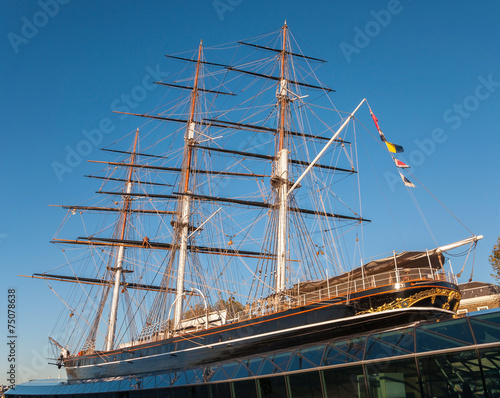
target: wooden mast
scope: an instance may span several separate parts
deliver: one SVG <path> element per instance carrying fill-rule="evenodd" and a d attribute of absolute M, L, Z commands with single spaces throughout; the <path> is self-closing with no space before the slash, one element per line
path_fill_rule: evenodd
<path fill-rule="evenodd" d="M 288 151 L 285 140 L 285 127 L 287 116 L 288 99 L 286 73 L 286 61 L 287 29 L 286 20 L 282 30 L 283 39 L 282 44 L 280 74 L 280 78 L 277 93 L 278 104 L 279 108 L 278 145 L 275 163 L 274 185 L 277 191 L 278 197 L 278 220 L 277 243 L 276 284 L 276 293 L 285 290 L 286 251 L 287 249 L 286 241 L 287 235 L 287 217 L 288 199 L 287 195 L 288 185 Z"/>
<path fill-rule="evenodd" d="M 183 304 L 182 296 L 184 295 L 184 278 L 187 255 L 188 247 L 188 239 L 191 195 L 189 187 L 194 147 L 192 145 L 194 141 L 195 128 L 195 124 L 194 120 L 196 103 L 198 92 L 198 83 L 202 51 L 202 42 L 200 42 L 198 52 L 198 58 L 194 83 L 191 95 L 191 103 L 190 112 L 185 139 L 186 158 L 183 181 L 183 195 L 181 199 L 181 216 L 177 223 L 177 227 L 179 232 L 179 238 L 180 242 L 178 259 L 177 276 L 176 292 L 174 316 L 174 330 L 181 320 Z"/>
<path fill-rule="evenodd" d="M 121 287 L 121 278 L 123 270 L 123 262 L 125 249 L 125 245 L 120 245 L 118 251 L 114 271 L 115 275 L 114 282 L 114 287 L 111 305 L 107 340 L 106 347 L 107 350 L 112 350 L 114 345 L 114 341 L 116 325 L 118 302 L 119 300 L 119 294 Z M 125 195 L 122 213 L 122 220 L 120 236 L 120 240 L 124 240 L 127 227 L 127 221 L 130 210 L 131 203 L 131 199 L 129 195 Z M 132 190 L 133 165 L 129 169 L 126 186 L 126 193 L 130 194 Z M 134 165 L 139 131 L 137 128 L 135 137 L 133 150 L 130 157 L 130 163 Z"/>

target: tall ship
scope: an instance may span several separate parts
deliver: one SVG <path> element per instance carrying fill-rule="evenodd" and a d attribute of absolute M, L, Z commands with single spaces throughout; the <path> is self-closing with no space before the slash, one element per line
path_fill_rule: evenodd
<path fill-rule="evenodd" d="M 157 83 L 166 92 L 161 104 L 147 113 L 117 112 L 121 115 L 135 115 L 143 125 L 103 150 L 117 158 L 110 161 L 93 161 L 102 169 L 88 176 L 101 184 L 92 200 L 79 205 L 61 205 L 67 212 L 62 229 L 52 240 L 61 250 L 66 261 L 62 266 L 32 277 L 71 283 L 57 284 L 55 291 L 65 305 L 60 334 L 50 338 L 57 351 L 56 364 L 66 370 L 69 383 L 169 372 L 296 346 L 454 314 L 461 300 L 456 275 L 447 268 L 445 252 L 463 246 L 472 250 L 481 235 L 419 251 L 394 251 L 366 262 L 362 253 L 363 229 L 371 222 L 363 213 L 359 187 L 348 185 L 358 180 L 358 146 L 355 134 L 366 134 L 356 123 L 357 112 L 370 111 L 375 127 L 368 128 L 391 158 L 403 184 L 413 190 L 405 164 L 395 157 L 403 148 L 386 140 L 375 115 L 364 98 L 351 113 L 339 112 L 331 99 L 332 90 L 317 78 L 323 59 L 303 54 L 286 24 L 279 31 L 247 41 L 206 48 L 201 42 L 195 53 L 167 55 L 169 64 L 182 70 Z"/>

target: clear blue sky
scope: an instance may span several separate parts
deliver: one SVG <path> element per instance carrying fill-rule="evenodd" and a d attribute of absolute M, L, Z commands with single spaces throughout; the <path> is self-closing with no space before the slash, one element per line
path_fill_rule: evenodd
<path fill-rule="evenodd" d="M 387 137 L 406 148 L 404 159 L 413 164 L 412 172 L 474 232 L 486 236 L 479 244 L 475 260 L 475 280 L 490 281 L 490 268 L 487 258 L 499 233 L 498 186 L 500 135 L 498 112 L 500 106 L 499 3 L 494 1 L 471 2 L 465 1 L 284 1 L 237 0 L 203 1 L 70 1 L 43 0 L 35 1 L 4 1 L 0 3 L 1 108 L 2 166 L 1 180 L 4 194 L 0 198 L 0 246 L 2 273 L 1 284 L 0 319 L 6 320 L 6 292 L 8 287 L 16 287 L 18 298 L 18 331 L 17 354 L 20 380 L 57 375 L 58 369 L 46 367 L 43 350 L 61 304 L 44 282 L 18 278 L 18 274 L 42 272 L 63 261 L 60 250 L 49 244 L 63 217 L 63 212 L 46 205 L 79 203 L 92 193 L 96 185 L 80 176 L 94 170 L 85 160 L 101 157 L 95 146 L 83 159 L 73 159 L 71 170 L 57 176 L 53 168 L 54 162 L 65 163 L 68 151 L 75 150 L 85 137 L 82 130 L 90 131 L 109 120 L 115 130 L 104 136 L 102 145 L 108 145 L 141 123 L 130 118 L 121 119 L 112 112 L 113 105 L 123 105 L 122 95 L 130 95 L 148 74 L 168 73 L 163 55 L 196 48 L 200 38 L 209 46 L 254 36 L 279 29 L 285 19 L 304 51 L 328 60 L 325 83 L 337 90 L 334 103 L 342 110 L 351 111 L 364 96 L 369 99 Z M 448 243 L 469 236 L 468 232 L 448 216 L 442 223 L 434 221 L 440 243 Z M 391 190 L 383 172 L 395 170 L 388 165 L 380 173 L 380 181 L 386 196 L 397 202 L 408 194 L 398 181 Z M 137 101 L 137 110 L 147 111 L 162 97 L 161 88 L 153 88 Z M 431 240 L 417 238 L 401 247 L 400 240 L 394 240 L 394 250 L 432 248 Z M 4 344 L 0 354 L 1 383 L 5 382 L 6 357 Z M 405 225 L 405 211 L 394 210 L 398 221 Z M 381 194 L 377 186 L 365 192 L 368 196 Z M 470 266 L 461 279 L 465 282 L 470 272 Z M 376 220 L 376 213 L 366 217 Z"/>

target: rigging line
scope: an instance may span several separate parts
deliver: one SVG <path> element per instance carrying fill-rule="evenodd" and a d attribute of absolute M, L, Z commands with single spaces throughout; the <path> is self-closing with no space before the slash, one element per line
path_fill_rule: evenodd
<path fill-rule="evenodd" d="M 396 222 L 396 220 L 391 210 L 387 199 L 381 185 L 378 175 L 375 171 L 375 168 L 370 157 L 362 137 L 360 137 L 361 141 L 361 143 L 366 154 L 366 156 L 370 164 L 373 173 L 377 182 L 378 187 L 381 193 L 384 200 L 384 202 L 389 213 L 396 230 L 405 250 L 406 250 L 406 246 L 405 242 Z"/>
<path fill-rule="evenodd" d="M 250 106 L 243 108 L 240 106 L 243 105 L 262 96 L 267 91 L 275 89 L 275 85 L 272 85 L 263 89 L 258 93 L 247 99 L 242 103 L 233 107 L 233 108 L 228 109 L 217 115 L 217 119 L 220 120 L 221 117 L 226 115 L 232 111 L 237 111 L 246 110 L 246 111 L 254 109 L 256 112 L 248 117 L 248 115 L 241 119 L 239 119 L 239 124 L 247 120 L 258 114 L 257 109 L 262 108 L 262 110 L 271 107 L 276 107 L 274 102 L 268 104 L 255 106 Z M 267 120 L 268 118 L 264 119 Z"/>
<path fill-rule="evenodd" d="M 451 252 L 446 252 L 447 256 L 457 258 L 465 256 L 468 252 L 470 250 L 466 248 L 466 249 L 461 252 L 456 254 L 452 254 Z"/>
<path fill-rule="evenodd" d="M 339 233 L 340 229 L 341 229 L 339 225 L 335 230 L 336 238 L 335 240 L 333 236 L 335 231 L 331 231 L 330 234 L 332 237 L 331 242 L 332 246 L 333 244 L 334 254 L 337 259 L 339 269 L 344 272 L 347 270 L 346 265 L 349 264 L 349 257 L 345 258 L 347 254 L 347 252 L 345 256 L 343 249 L 336 243 L 341 241 L 341 238 L 344 242 L 344 248 L 345 246 L 345 241 L 344 237 L 346 233 L 342 234 Z M 336 220 L 334 220 L 333 224 L 338 225 Z M 324 204 L 322 201 L 322 205 L 324 209 Z"/>
<path fill-rule="evenodd" d="M 135 133 L 135 129 L 128 133 L 120 136 L 121 137 L 108 145 L 104 147 L 103 148 L 103 149 L 116 144 L 122 141 L 127 138 L 131 135 Z"/>
<path fill-rule="evenodd" d="M 255 220 L 255 221 L 248 226 L 236 233 L 236 235 L 232 235 L 233 237 L 248 229 L 249 229 L 241 239 L 241 241 L 244 241 L 248 239 L 255 241 L 253 237 L 249 236 L 249 235 L 251 231 L 257 224 L 260 220 L 266 216 L 267 211 L 262 211 L 260 216 L 259 214 Z M 229 261 L 225 267 L 224 267 L 222 271 L 225 271 L 229 266 L 230 262 Z M 222 275 L 222 274 L 216 277 L 216 279 L 219 279 Z"/>
<path fill-rule="evenodd" d="M 79 284 L 78 282 L 79 287 L 81 288 L 83 292 L 87 297 L 86 303 L 87 302 L 90 300 L 90 302 L 91 302 L 94 309 L 95 310 L 96 310 L 95 306 L 93 302 L 85 289 L 80 282 Z M 72 267 L 71 263 L 68 258 L 67 259 L 66 253 L 63 253 L 67 261 L 71 271 L 77 280 L 79 282 L 76 274 Z M 86 305 L 85 303 L 84 305 Z M 91 255 L 92 257 L 92 254 Z"/>
<path fill-rule="evenodd" d="M 234 48 L 238 49 L 240 47 L 237 43 L 237 41 L 231 41 L 225 43 L 214 45 L 215 46 L 204 47 L 204 50 L 208 50 L 217 51 L 230 49 Z M 242 40 L 248 41 L 252 41 L 261 40 L 266 37 L 271 36 L 278 34 L 279 30 L 275 30 L 267 33 Z M 179 55 L 184 54 L 191 53 L 198 50 L 189 50 L 185 51 L 172 54 L 173 55 Z M 230 46 L 231 47 L 225 47 Z"/>
<path fill-rule="evenodd" d="M 70 305 L 64 300 L 61 297 L 52 287 L 47 281 L 46 283 L 50 289 L 59 299 L 73 314 L 78 316 L 79 318 L 84 320 L 85 324 L 86 322 L 89 327 L 90 325 L 85 317 L 80 317 L 80 316 L 76 310 L 77 309 L 72 309 Z"/>
<path fill-rule="evenodd" d="M 353 127 L 354 133 L 354 150 L 356 162 L 356 168 L 358 171 L 357 179 L 358 181 L 358 194 L 360 217 L 363 218 L 362 207 L 362 201 L 361 188 L 360 177 L 359 162 L 358 149 L 357 140 L 356 127 L 353 122 L 354 129 Z M 361 264 L 364 257 L 364 229 L 362 223 L 360 227 L 361 237 L 361 244 L 359 245 L 360 251 L 360 258 Z M 352 146 L 351 149 L 352 151 Z"/>
<path fill-rule="evenodd" d="M 331 126 L 325 122 L 307 105 L 306 106 L 311 113 L 316 119 L 317 120 L 326 127 L 326 130 L 323 130 L 333 134 L 331 135 L 335 134 L 335 130 L 333 130 L 334 127 L 339 125 L 347 119 L 341 117 L 343 116 L 338 112 L 341 119 L 338 123 L 336 123 L 332 126 Z M 350 115 L 349 113 L 348 117 Z"/>
<path fill-rule="evenodd" d="M 437 248 L 438 244 L 437 241 L 425 216 L 414 194 L 411 190 L 410 187 L 405 186 L 405 187 L 412 200 L 424 223 L 424 224 L 429 232 Z"/>
<path fill-rule="evenodd" d="M 472 242 L 467 252 L 467 255 L 463 264 L 462 268 L 458 274 L 457 273 L 457 277 L 460 277 L 462 273 L 463 272 L 469 256 L 471 251 L 472 250 L 476 248 L 475 244 L 477 244 L 477 241 L 473 242 Z M 475 253 L 475 250 L 474 251 Z"/>
<path fill-rule="evenodd" d="M 253 276 L 248 295 L 247 301 L 252 301 L 252 294 L 255 301 L 260 291 L 261 297 L 264 293 L 264 288 L 271 292 L 273 288 L 271 285 L 266 283 L 268 273 L 267 269 L 271 261 L 260 260 L 255 267 L 255 271 L 250 270 L 251 275 Z M 269 235 L 272 235 L 274 230 L 276 229 L 276 212 L 271 212 L 265 230 L 265 242 L 269 243 L 262 249 L 276 249 L 276 239 L 269 239 Z M 273 280 L 271 279 L 270 283 L 272 284 Z"/>
<path fill-rule="evenodd" d="M 350 164 L 352 169 L 354 169 L 354 165 L 353 161 L 349 155 L 346 148 L 345 147 L 344 143 L 342 143 L 341 146 Z M 355 136 L 355 126 L 353 123 L 354 134 Z M 358 166 L 358 165 L 359 164 L 355 165 Z"/>
<path fill-rule="evenodd" d="M 315 50 L 309 45 L 303 41 L 300 37 L 296 38 L 294 34 L 289 30 L 288 32 L 291 39 L 290 41 L 294 40 L 293 41 L 301 54 L 303 54 L 303 52 L 299 44 L 299 41 L 313 53 L 317 56 L 319 57 L 319 54 L 317 54 L 316 50 Z"/>
<path fill-rule="evenodd" d="M 74 315 L 74 314 L 76 311 L 76 309 L 72 309 L 57 293 L 48 283 L 49 282 L 46 282 L 49 287 L 53 292 L 65 305 L 70 311 L 70 313 Z M 72 339 L 72 336 L 75 330 L 74 328 L 70 336 L 69 335 L 69 339 Z M 87 304 L 88 300 L 86 300 L 84 304 L 84 308 Z M 61 317 L 63 316 L 63 312 L 61 310 Z M 79 325 L 75 324 L 75 328 Z M 72 289 L 73 291 L 76 289 Z"/>
<path fill-rule="evenodd" d="M 64 217 L 59 227 L 56 231 L 54 235 L 54 238 L 56 238 L 62 230 L 68 221 L 72 214 L 72 213 L 69 209 L 64 216 Z"/>
<path fill-rule="evenodd" d="M 133 316 L 131 307 L 131 302 L 133 299 L 128 290 L 129 289 L 125 289 L 124 293 L 126 303 L 125 308 L 126 316 L 122 318 L 122 323 L 119 329 L 119 333 L 121 333 L 121 338 L 122 339 L 118 340 L 122 342 L 128 332 L 130 341 L 134 340 L 133 339 L 134 335 L 137 335 L 137 329 L 135 317 Z M 120 332 L 124 329 L 122 333 Z M 127 321 L 128 318 L 128 323 Z"/>
<path fill-rule="evenodd" d="M 316 256 L 313 254 L 315 245 L 310 233 L 305 234 L 307 235 L 302 235 L 299 240 L 302 244 L 305 257 L 309 257 L 309 263 L 314 265 L 312 272 L 309 268 L 311 267 L 306 267 L 306 275 L 308 270 L 311 278 L 311 280 L 314 276 L 318 280 L 318 272 L 320 276 L 322 278 L 326 277 L 325 276 L 324 272 L 320 265 L 319 256 L 320 255 Z M 309 228 L 307 226 L 303 217 L 298 214 L 294 216 L 297 232 L 303 233 L 304 232 L 308 232 Z M 320 198 L 324 211 L 325 207 L 322 198 Z M 297 204 L 295 200 L 292 198 L 293 203 Z"/>
<path fill-rule="evenodd" d="M 469 280 L 469 282 L 472 282 L 473 275 L 475 262 L 475 259 L 476 251 L 474 246 L 473 262 L 472 263 L 471 272 Z M 474 243 L 477 244 L 477 241 Z"/>
<path fill-rule="evenodd" d="M 354 214 L 359 214 L 345 202 L 328 186 L 321 180 L 319 180 L 318 183 L 323 185 L 323 188 L 319 189 L 318 192 L 325 190 L 331 195 L 347 209 Z M 339 182 L 345 178 L 347 177 L 343 177 Z M 362 217 L 361 213 L 359 217 Z"/>
<path fill-rule="evenodd" d="M 240 230 L 229 236 L 233 238 L 244 232 L 245 232 L 245 235 L 240 239 L 243 241 L 247 241 L 245 240 L 249 239 L 255 243 L 258 244 L 260 243 L 254 238 L 247 235 L 251 232 L 247 230 L 252 228 L 266 216 L 267 211 L 263 210 L 260 215 L 257 215 L 250 224 L 244 227 L 238 224 L 239 229 Z M 225 212 L 225 217 L 231 218 L 231 219 L 234 223 L 234 219 L 231 216 L 227 211 L 223 210 L 224 214 Z M 220 232 L 224 234 L 224 229 L 220 229 L 215 225 L 216 228 L 220 230 Z"/>
<path fill-rule="evenodd" d="M 416 178 L 414 174 L 413 174 L 407 170 L 406 170 L 412 177 L 415 180 L 435 199 L 438 203 L 456 219 L 464 228 L 474 236 L 476 236 L 469 228 L 454 215 L 439 199 L 434 195 L 432 193 L 425 185 Z"/>

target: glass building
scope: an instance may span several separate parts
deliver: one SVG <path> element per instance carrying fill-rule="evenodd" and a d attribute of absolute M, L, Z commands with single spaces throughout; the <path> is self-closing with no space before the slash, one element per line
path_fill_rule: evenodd
<path fill-rule="evenodd" d="M 291 397 L 295 398 L 406 397 L 500 397 L 500 310 L 476 312 L 459 318 L 452 317 L 430 322 L 423 321 L 395 329 L 379 331 L 346 339 L 328 340 L 280 351 L 187 369 L 166 374 L 152 374 L 109 379 L 73 382 L 49 381 L 32 381 L 18 386 L 5 395 L 9 398 L 21 397 L 94 398 L 140 398 L 181 397 L 244 398 Z"/>

